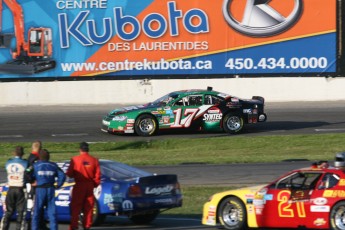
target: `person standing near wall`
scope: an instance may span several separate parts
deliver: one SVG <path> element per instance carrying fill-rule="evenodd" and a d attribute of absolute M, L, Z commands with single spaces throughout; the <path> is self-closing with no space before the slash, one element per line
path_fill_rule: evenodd
<path fill-rule="evenodd" d="M 35 184 L 36 190 L 35 188 L 34 210 L 32 220 L 32 230 L 41 230 L 39 224 L 42 220 L 45 206 L 46 207 L 50 226 L 50 230 L 57 230 L 58 228 L 56 217 L 55 196 L 55 188 L 60 188 L 63 184 L 66 177 L 64 173 L 58 166 L 56 163 L 49 161 L 50 157 L 50 153 L 44 149 L 39 152 L 39 160 L 33 166 L 33 174 L 32 176 L 35 181 L 34 186 Z M 56 177 L 57 179 L 57 186 L 55 187 Z"/>
<path fill-rule="evenodd" d="M 70 230 L 78 229 L 78 225 L 79 215 L 82 209 L 84 217 L 83 224 L 84 230 L 90 229 L 92 222 L 92 214 L 94 203 L 94 196 L 93 192 L 94 188 L 100 184 L 100 167 L 98 159 L 90 155 L 89 154 L 89 146 L 86 142 L 82 142 L 79 149 L 80 155 L 76 156 L 71 159 L 69 167 L 66 173 L 68 177 L 75 178 L 75 184 L 72 191 L 71 210 L 71 217 Z"/>
<path fill-rule="evenodd" d="M 5 202 L 6 206 L 6 210 L 1 223 L 1 230 L 8 230 L 10 225 L 10 219 L 15 210 L 17 211 L 16 230 L 24 229 L 25 207 L 26 209 L 25 200 L 26 202 L 24 189 L 25 187 L 25 172 L 28 165 L 28 161 L 21 158 L 24 154 L 22 146 L 16 146 L 14 153 L 14 158 L 9 159 L 6 164 L 5 168 L 6 168 L 9 189 L 7 193 Z"/>

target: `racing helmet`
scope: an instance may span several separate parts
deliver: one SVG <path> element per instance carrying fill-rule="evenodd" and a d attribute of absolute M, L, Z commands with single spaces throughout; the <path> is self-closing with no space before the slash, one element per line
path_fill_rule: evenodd
<path fill-rule="evenodd" d="M 339 152 L 341 153 L 337 153 L 335 157 L 335 164 L 334 162 L 335 167 L 345 167 L 345 152 Z"/>

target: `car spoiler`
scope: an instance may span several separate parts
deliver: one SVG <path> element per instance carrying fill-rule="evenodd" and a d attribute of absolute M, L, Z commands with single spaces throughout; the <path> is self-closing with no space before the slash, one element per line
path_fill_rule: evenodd
<path fill-rule="evenodd" d="M 160 175 L 154 175 L 150 176 L 140 177 L 138 182 L 143 185 L 161 184 L 174 184 L 178 182 L 177 177 L 177 175 L 173 174 L 164 174 Z"/>
<path fill-rule="evenodd" d="M 262 102 L 263 104 L 265 101 L 264 97 L 258 96 L 253 96 L 252 99 L 254 100 L 258 100 Z"/>

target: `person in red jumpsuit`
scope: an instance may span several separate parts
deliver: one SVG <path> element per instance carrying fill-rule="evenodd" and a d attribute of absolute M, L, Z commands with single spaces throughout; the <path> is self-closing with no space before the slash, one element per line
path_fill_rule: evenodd
<path fill-rule="evenodd" d="M 84 218 L 83 222 L 83 226 L 85 230 L 90 229 L 92 222 L 92 218 L 94 202 L 94 196 L 93 192 L 94 188 L 100 184 L 100 167 L 98 159 L 90 155 L 89 154 L 89 146 L 85 141 L 80 144 L 80 155 L 75 156 L 71 159 L 69 167 L 66 173 L 67 176 L 75 179 L 75 184 L 72 191 L 71 207 L 71 217 L 70 230 L 78 229 L 78 225 L 79 215 L 82 210 Z"/>

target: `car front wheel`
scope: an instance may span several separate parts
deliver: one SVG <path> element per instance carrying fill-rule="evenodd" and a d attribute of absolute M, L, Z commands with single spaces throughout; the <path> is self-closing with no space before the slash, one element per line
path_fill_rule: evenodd
<path fill-rule="evenodd" d="M 150 136 L 154 135 L 157 129 L 157 123 L 153 116 L 146 114 L 145 114 L 138 117 L 135 122 L 135 131 L 138 135 L 143 136 Z"/>
<path fill-rule="evenodd" d="M 221 202 L 221 203 L 218 210 L 218 215 L 217 215 L 221 224 L 227 229 L 236 230 L 243 230 L 247 229 L 247 220 L 245 207 L 242 201 L 239 199 L 235 197 L 229 197 L 225 199 Z"/>
<path fill-rule="evenodd" d="M 226 132 L 232 134 L 233 134 L 237 133 L 241 131 L 244 125 L 244 123 L 243 119 L 240 115 L 231 113 L 229 114 L 227 114 L 223 120 L 223 127 L 225 131 Z"/>
<path fill-rule="evenodd" d="M 334 206 L 331 211 L 330 218 L 331 230 L 345 230 L 345 201 L 341 201 Z"/>

